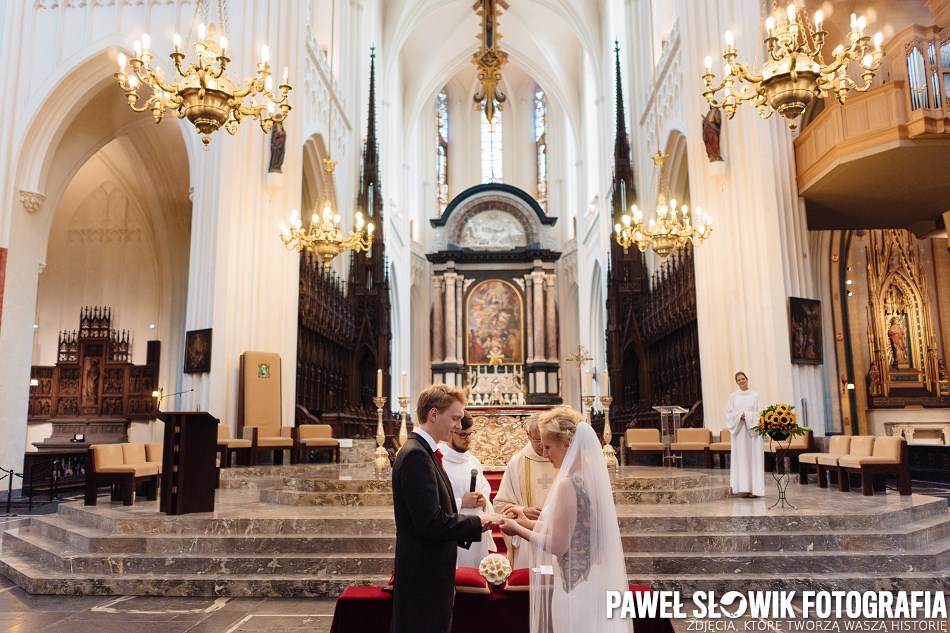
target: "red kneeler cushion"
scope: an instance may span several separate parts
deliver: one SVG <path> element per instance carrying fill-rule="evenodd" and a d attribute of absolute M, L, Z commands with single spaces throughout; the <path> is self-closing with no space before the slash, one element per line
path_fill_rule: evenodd
<path fill-rule="evenodd" d="M 460 593 L 485 594 L 490 594 L 491 590 L 486 580 L 480 574 L 477 569 L 462 567 L 456 570 L 455 579 L 456 590 Z M 389 593 L 393 593 L 394 575 L 393 571 L 387 584 L 381 589 Z"/>
<path fill-rule="evenodd" d="M 527 568 L 520 568 L 512 571 L 505 583 L 504 588 L 506 591 L 519 592 L 527 592 L 530 588 L 530 570 Z"/>
<path fill-rule="evenodd" d="M 488 583 L 476 568 L 460 567 L 456 569 L 455 580 L 456 591 L 460 593 L 483 594 L 490 594 L 491 590 Z"/>

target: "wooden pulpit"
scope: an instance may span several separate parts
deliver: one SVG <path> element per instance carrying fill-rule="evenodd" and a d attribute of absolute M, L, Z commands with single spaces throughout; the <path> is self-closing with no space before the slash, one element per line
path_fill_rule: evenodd
<path fill-rule="evenodd" d="M 196 512 L 214 512 L 216 481 L 216 451 L 218 419 L 206 412 L 160 412 L 156 415 L 165 422 L 165 427 L 161 481 L 160 510 L 170 515 L 177 515 Z"/>

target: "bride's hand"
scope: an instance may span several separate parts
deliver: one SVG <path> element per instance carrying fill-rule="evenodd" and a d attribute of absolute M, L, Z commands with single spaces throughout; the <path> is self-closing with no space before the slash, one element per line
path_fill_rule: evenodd
<path fill-rule="evenodd" d="M 541 513 L 541 509 L 536 507 L 524 507 L 524 514 L 526 518 L 530 520 L 537 521 Z"/>
<path fill-rule="evenodd" d="M 499 526 L 503 533 L 510 536 L 518 535 L 517 524 L 514 520 L 506 518 L 502 520 Z"/>

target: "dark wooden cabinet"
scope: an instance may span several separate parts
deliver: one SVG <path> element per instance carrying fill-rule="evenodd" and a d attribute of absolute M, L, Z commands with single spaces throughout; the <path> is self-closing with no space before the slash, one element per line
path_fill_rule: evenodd
<path fill-rule="evenodd" d="M 216 481 L 216 451 L 218 419 L 206 412 L 161 412 L 156 415 L 165 422 L 160 501 L 160 511 L 172 515 L 200 512 L 212 512 L 214 508 Z"/>

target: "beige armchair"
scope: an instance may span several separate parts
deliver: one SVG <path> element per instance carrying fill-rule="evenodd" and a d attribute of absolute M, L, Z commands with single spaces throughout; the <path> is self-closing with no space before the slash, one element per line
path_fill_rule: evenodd
<path fill-rule="evenodd" d="M 662 443 L 659 430 L 655 428 L 632 428 L 626 430 L 623 439 L 624 445 L 622 453 L 625 463 L 632 463 L 633 454 L 658 454 L 662 456 L 666 446 Z"/>
<path fill-rule="evenodd" d="M 304 424 L 294 428 L 294 442 L 295 462 L 300 463 L 305 463 L 308 450 L 329 450 L 332 462 L 340 463 L 340 445 L 339 440 L 333 438 L 332 426 L 326 424 Z"/>
<path fill-rule="evenodd" d="M 875 490 L 881 491 L 885 489 L 883 479 L 884 475 L 893 475 L 897 478 L 900 495 L 908 495 L 912 493 L 906 440 L 898 436 L 877 436 L 874 440 L 874 447 L 871 456 L 843 456 L 838 459 L 839 482 L 839 491 L 850 491 L 849 474 L 853 473 L 861 475 L 864 496 L 872 496 Z"/>
<path fill-rule="evenodd" d="M 803 453 L 798 456 L 799 468 L 799 482 L 803 485 L 807 485 L 808 481 L 809 470 L 815 466 L 817 476 L 819 457 L 832 456 L 840 457 L 848 454 L 851 443 L 851 436 L 843 435 L 838 435 L 829 437 L 829 447 L 827 453 L 815 452 Z M 827 481 L 825 485 L 820 487 L 827 487 Z M 821 484 L 819 475 L 819 486 Z"/>
<path fill-rule="evenodd" d="M 710 456 L 710 464 L 714 466 L 714 457 L 718 456 L 719 467 L 725 470 L 726 464 L 726 456 L 731 456 L 731 431 L 727 428 L 723 428 L 718 442 L 711 443 L 708 448 Z"/>
<path fill-rule="evenodd" d="M 228 426 L 224 424 L 219 424 L 217 434 L 217 450 L 219 467 L 222 468 L 230 467 L 233 453 L 242 453 L 245 457 L 245 463 L 250 464 L 250 451 L 252 444 L 251 440 L 230 437 L 230 431 Z"/>
<path fill-rule="evenodd" d="M 711 468 L 711 458 L 708 449 L 712 440 L 712 434 L 710 429 L 706 428 L 681 428 L 676 430 L 675 441 L 671 445 L 671 452 L 678 454 L 681 458 L 680 463 L 682 467 L 682 458 L 685 453 L 701 453 L 704 457 L 704 463 L 706 468 Z"/>

